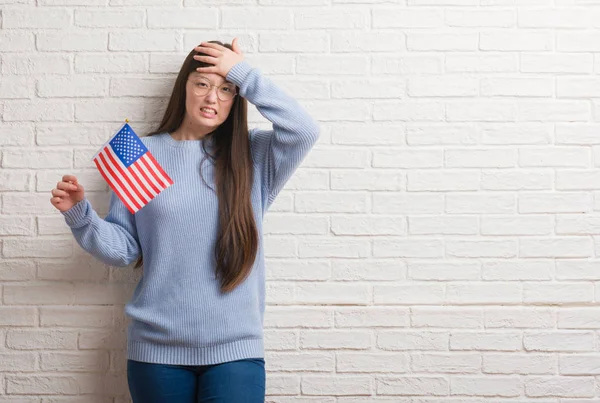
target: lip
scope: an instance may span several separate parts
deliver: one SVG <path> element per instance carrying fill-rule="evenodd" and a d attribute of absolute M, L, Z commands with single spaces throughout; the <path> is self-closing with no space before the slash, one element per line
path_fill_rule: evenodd
<path fill-rule="evenodd" d="M 217 114 L 210 114 L 203 112 L 200 108 L 200 114 L 204 117 L 210 119 L 215 119 L 217 116 Z"/>

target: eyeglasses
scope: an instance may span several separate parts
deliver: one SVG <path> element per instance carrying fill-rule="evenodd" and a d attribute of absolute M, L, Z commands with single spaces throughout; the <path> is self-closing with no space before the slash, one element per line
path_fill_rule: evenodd
<path fill-rule="evenodd" d="M 203 96 L 207 94 L 213 87 L 217 87 L 217 94 L 218 98 L 222 101 L 231 101 L 235 97 L 236 93 L 236 88 L 235 84 L 225 83 L 219 86 L 212 84 L 208 79 L 202 78 L 196 78 L 192 79 L 187 79 L 192 83 L 193 91 L 196 96 Z"/>

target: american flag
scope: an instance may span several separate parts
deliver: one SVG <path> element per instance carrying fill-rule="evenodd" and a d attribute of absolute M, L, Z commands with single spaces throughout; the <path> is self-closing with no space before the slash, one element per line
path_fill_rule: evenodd
<path fill-rule="evenodd" d="M 132 214 L 138 211 L 160 193 L 174 183 L 158 163 L 127 122 L 119 131 L 100 149 L 92 159 L 105 180 Z"/>

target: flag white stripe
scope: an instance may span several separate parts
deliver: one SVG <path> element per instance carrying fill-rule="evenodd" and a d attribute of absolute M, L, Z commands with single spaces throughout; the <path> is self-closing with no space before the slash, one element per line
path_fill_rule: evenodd
<path fill-rule="evenodd" d="M 126 178 L 123 178 L 123 183 L 124 181 L 126 187 L 132 192 L 132 196 L 139 202 L 142 207 L 150 201 L 145 195 L 144 191 L 139 189 L 139 185 L 137 180 L 131 175 L 128 170 L 122 163 L 119 158 L 110 146 L 107 150 L 111 154 L 120 168 L 124 172 L 126 177 L 133 183 L 131 185 L 127 182 Z M 135 186 L 142 196 L 143 200 L 134 192 L 131 186 L 134 186 Z M 113 165 L 112 161 L 108 161 Z"/>
<path fill-rule="evenodd" d="M 142 174 L 138 165 L 139 164 L 139 160 L 130 166 L 130 169 L 134 171 L 138 176 L 143 185 L 152 195 L 152 199 L 158 195 L 156 194 L 158 194 L 148 182 Z"/>
<path fill-rule="evenodd" d="M 154 175 L 150 172 L 149 171 L 145 164 L 138 160 L 138 167 L 143 170 L 152 181 L 159 190 L 161 192 L 164 188 L 157 180 Z"/>
<path fill-rule="evenodd" d="M 137 211 L 136 207 L 127 196 L 123 191 L 123 190 L 107 168 L 104 163 L 100 158 L 99 153 L 96 160 L 101 168 L 103 173 L 109 178 L 109 182 L 115 187 L 116 187 L 118 191 L 117 196 L 121 197 L 123 202 L 133 210 Z"/>
<path fill-rule="evenodd" d="M 140 199 L 133 190 L 125 178 L 122 177 L 119 172 L 118 169 L 108 157 L 108 154 L 112 154 L 117 161 L 117 164 L 120 164 L 120 162 L 111 147 L 106 147 L 108 148 L 104 151 L 107 162 L 119 177 L 124 185 L 126 187 L 130 194 L 142 208 L 146 203 L 141 200 Z"/>
<path fill-rule="evenodd" d="M 150 166 L 154 171 L 156 176 L 163 181 L 164 184 L 163 189 L 168 188 L 166 187 L 170 186 L 169 182 L 167 181 L 161 173 L 155 166 L 155 165 L 150 158 L 146 155 L 144 155 L 143 158 L 148 162 Z"/>

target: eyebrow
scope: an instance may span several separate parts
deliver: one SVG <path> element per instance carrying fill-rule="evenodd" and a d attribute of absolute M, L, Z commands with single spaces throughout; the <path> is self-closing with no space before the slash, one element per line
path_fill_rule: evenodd
<path fill-rule="evenodd" d="M 194 77 L 206 79 L 208 81 L 212 84 L 214 85 L 214 84 L 210 79 L 205 76 L 204 76 L 200 73 L 195 72 L 194 74 L 193 72 Z M 227 81 L 225 81 L 222 83 L 218 85 L 228 84 L 232 84 L 234 83 Z"/>

